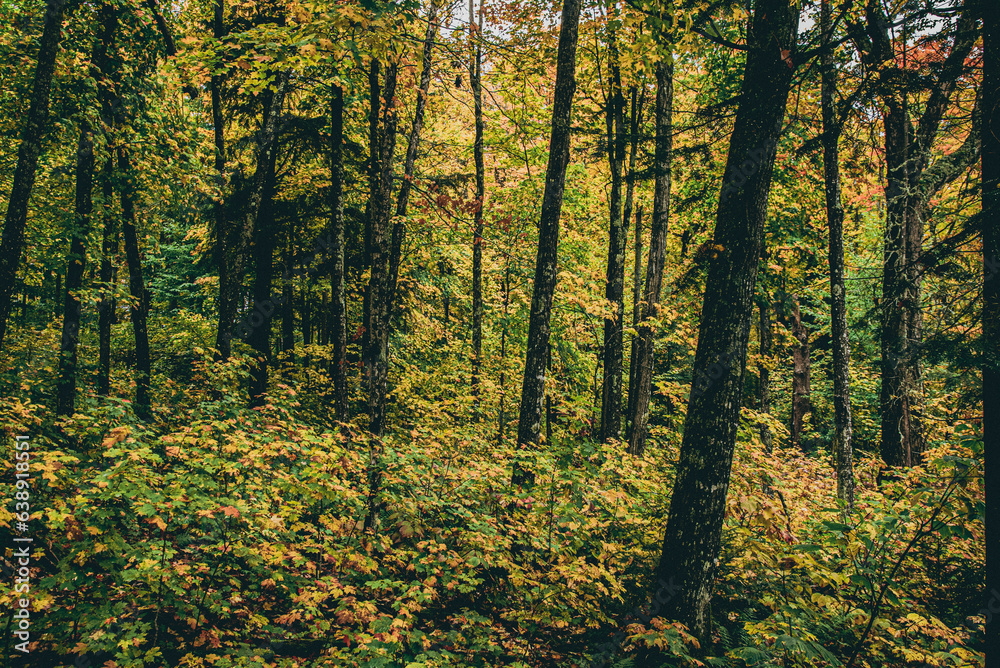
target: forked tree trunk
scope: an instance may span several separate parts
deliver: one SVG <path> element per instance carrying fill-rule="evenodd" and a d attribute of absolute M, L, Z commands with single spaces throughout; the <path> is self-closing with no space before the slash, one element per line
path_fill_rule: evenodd
<path fill-rule="evenodd" d="M 844 248 L 843 233 L 844 211 L 841 199 L 838 140 L 840 135 L 836 106 L 836 73 L 834 67 L 834 54 L 832 49 L 821 56 L 821 97 L 823 130 L 825 197 L 829 230 L 829 260 L 831 295 L 831 329 L 833 353 L 834 397 L 834 424 L 833 447 L 837 477 L 837 495 L 848 510 L 854 508 L 854 483 L 849 371 L 850 361 L 850 347 L 847 323 L 846 292 L 844 277 Z M 830 47 L 833 27 L 830 0 L 821 0 L 821 32 L 822 46 Z"/>
<path fill-rule="evenodd" d="M 557 278 L 559 222 L 565 185 L 565 177 L 570 155 L 572 103 L 576 87 L 575 74 L 580 8 L 581 0 L 564 0 L 559 40 L 547 174 L 540 216 L 538 247 L 526 346 L 526 355 L 519 411 L 518 444 L 523 447 L 537 447 L 540 435 L 546 374 L 546 365 L 550 331 L 549 326 L 552 302 Z M 512 484 L 517 485 L 534 482 L 534 472 L 515 465 L 512 472 Z"/>
<path fill-rule="evenodd" d="M 708 641 L 711 629 L 710 603 L 717 567 L 733 454 L 740 417 L 746 357 L 769 193 L 777 145 L 794 69 L 794 53 L 799 15 L 798 6 L 782 0 L 760 0 L 755 6 L 747 38 L 747 60 L 727 162 L 727 186 L 718 206 L 714 244 L 721 248 L 709 264 L 695 363 L 696 371 L 706 372 L 712 366 L 724 370 L 705 391 L 691 392 L 657 579 L 677 586 L 660 615 L 683 622 L 700 640 Z"/>
<path fill-rule="evenodd" d="M 632 403 L 632 414 L 629 419 L 630 427 L 628 450 L 630 454 L 639 455 L 644 453 L 652 384 L 655 332 L 651 319 L 656 318 L 661 293 L 666 254 L 666 243 L 669 230 L 669 210 L 671 183 L 672 154 L 673 68 L 672 58 L 664 58 L 656 65 L 656 106 L 655 115 L 656 133 L 654 157 L 654 194 L 650 242 L 647 261 L 645 291 L 642 303 L 642 315 L 638 327 L 638 342 L 635 355 L 635 399 Z"/>
<path fill-rule="evenodd" d="M 0 350 L 2 350 L 11 306 L 17 270 L 23 254 L 28 207 L 35 178 L 42 141 L 46 131 L 50 92 L 59 46 L 65 0 L 49 0 L 43 26 L 27 118 L 18 152 L 11 193 L 8 201 L 2 238 L 0 242 Z"/>
<path fill-rule="evenodd" d="M 611 314 L 604 321 L 602 412 L 601 437 L 603 442 L 621 440 L 622 414 L 623 338 L 625 262 L 627 235 L 622 215 L 622 176 L 626 144 L 626 130 L 624 120 L 624 99 L 622 94 L 620 68 L 618 64 L 616 37 L 612 30 L 609 48 L 611 65 L 610 84 L 606 102 L 606 129 L 607 151 L 611 183 L 609 202 L 609 237 L 605 297 L 611 308 Z"/>
<path fill-rule="evenodd" d="M 130 315 L 133 327 L 136 352 L 136 381 L 135 412 L 138 417 L 145 420 L 152 418 L 150 392 L 151 360 L 147 324 L 149 307 L 148 294 L 145 287 L 138 236 L 134 202 L 135 189 L 129 155 L 125 146 L 119 145 L 117 149 L 118 168 L 124 185 L 121 192 L 121 200 L 123 219 L 122 230 L 129 276 L 130 299 Z"/>
<path fill-rule="evenodd" d="M 71 247 L 68 262 L 59 363 L 59 374 L 57 396 L 57 415 L 73 415 L 76 394 L 77 380 L 78 345 L 80 336 L 81 304 L 78 292 L 82 287 L 87 251 L 86 244 L 92 222 L 92 192 L 95 161 L 92 130 L 88 122 L 84 121 L 81 125 L 77 153 L 76 173 L 75 218 L 71 235 Z"/>

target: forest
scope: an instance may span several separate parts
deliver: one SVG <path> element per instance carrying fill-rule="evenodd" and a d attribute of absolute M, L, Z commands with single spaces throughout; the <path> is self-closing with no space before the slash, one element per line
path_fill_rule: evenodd
<path fill-rule="evenodd" d="M 681 667 L 1000 668 L 1000 162 L 1000 5 L 994 0 L 122 0 L 0 0 L 0 459 L 4 496 L 0 509 L 0 666 L 274 668 L 327 666 L 637 668 Z"/>

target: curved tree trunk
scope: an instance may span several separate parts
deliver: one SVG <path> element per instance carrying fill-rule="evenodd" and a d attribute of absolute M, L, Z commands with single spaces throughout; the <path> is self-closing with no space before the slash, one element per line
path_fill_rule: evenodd
<path fill-rule="evenodd" d="M 47 9 L 39 49 L 27 119 L 23 132 L 10 196 L 8 202 L 0 249 L 0 350 L 2 350 L 11 306 L 16 276 L 23 252 L 28 205 L 35 179 L 41 145 L 46 129 L 51 85 L 58 53 L 65 0 L 50 0 L 46 5 Z"/>
<path fill-rule="evenodd" d="M 655 184 L 650 242 L 647 262 L 645 292 L 642 304 L 642 315 L 638 328 L 638 342 L 635 355 L 635 399 L 632 403 L 632 414 L 629 419 L 630 427 L 628 451 L 635 456 L 644 453 L 652 384 L 655 337 L 655 331 L 650 320 L 656 317 L 661 293 L 666 253 L 666 244 L 669 228 L 669 212 L 672 160 L 673 64 L 671 59 L 665 58 L 656 65 L 657 88 L 655 105 L 656 141 L 654 157 Z"/>
<path fill-rule="evenodd" d="M 782 0 L 760 0 L 755 6 L 747 41 L 749 49 L 736 119 L 731 137 L 726 173 L 729 177 L 718 207 L 714 243 L 720 249 L 709 265 L 695 363 L 696 372 L 722 366 L 723 371 L 705 391 L 691 393 L 658 572 L 658 581 L 675 584 L 677 590 L 667 602 L 662 616 L 683 622 L 699 638 L 708 641 L 711 629 L 710 603 L 717 567 L 732 461 L 740 415 L 745 364 L 766 213 L 777 145 L 794 69 L 794 54 L 799 8 Z"/>
<path fill-rule="evenodd" d="M 530 313 L 525 363 L 519 411 L 518 444 L 523 447 L 537 446 L 540 435 L 550 330 L 549 326 L 552 303 L 557 277 L 559 222 L 565 185 L 565 177 L 570 155 L 572 103 L 576 87 L 575 73 L 580 9 L 580 0 L 564 0 L 558 50 L 550 143 L 545 186 L 540 215 L 538 247 Z M 515 465 L 512 474 L 512 484 L 517 485 L 534 482 L 534 473 Z"/>

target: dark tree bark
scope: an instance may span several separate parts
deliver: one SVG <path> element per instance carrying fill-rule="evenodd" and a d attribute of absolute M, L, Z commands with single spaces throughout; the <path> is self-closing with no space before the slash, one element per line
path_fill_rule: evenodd
<path fill-rule="evenodd" d="M 283 261 L 284 269 L 282 279 L 282 296 L 281 311 L 282 315 L 281 344 L 282 352 L 293 351 L 295 338 L 294 331 L 294 303 L 295 293 L 293 279 L 295 273 L 293 267 L 293 251 L 290 238 L 286 245 Z"/>
<path fill-rule="evenodd" d="M 630 427 L 628 451 L 635 456 L 644 453 L 652 384 L 655 332 L 651 319 L 656 318 L 661 293 L 666 254 L 666 242 L 669 230 L 669 210 L 671 183 L 672 148 L 673 70 L 672 59 L 665 58 L 656 65 L 657 90 L 655 106 L 656 142 L 654 154 L 654 194 L 650 242 L 647 261 L 645 292 L 642 304 L 642 316 L 637 330 L 639 339 L 635 355 L 635 386 L 632 392 L 635 396 L 629 421 Z"/>
<path fill-rule="evenodd" d="M 231 246 L 234 241 L 232 229 L 226 215 L 225 200 L 226 158 L 224 133 L 225 125 L 222 107 L 222 92 L 223 74 L 213 74 L 210 80 L 210 85 L 215 152 L 214 163 L 220 199 L 213 208 L 215 231 L 216 256 L 219 267 L 219 323 L 217 331 L 216 346 L 219 358 L 223 360 L 228 359 L 231 354 L 232 326 L 236 316 L 239 291 L 239 279 L 235 281 L 231 269 Z M 222 40 L 226 35 L 223 0 L 216 0 L 213 4 L 213 35 L 216 40 Z"/>
<path fill-rule="evenodd" d="M 993 601 L 1000 591 L 1000 351 L 1000 241 L 1000 14 L 985 1 L 981 5 L 983 16 L 983 81 L 982 90 L 983 112 L 982 152 L 984 296 L 983 305 L 983 407 L 984 419 L 986 559 L 986 598 Z M 1000 667 L 1000 623 L 994 615 L 993 623 L 985 625 L 986 668 Z"/>
<path fill-rule="evenodd" d="M 251 183 L 246 215 L 241 224 L 233 228 L 227 269 L 230 279 L 227 288 L 229 294 L 224 299 L 220 296 L 220 332 L 225 325 L 230 331 L 227 335 L 231 337 L 233 328 L 231 322 L 227 324 L 222 321 L 229 314 L 223 314 L 222 301 L 230 301 L 235 308 L 241 294 L 244 274 L 258 226 L 258 221 L 265 199 L 270 170 L 277 150 L 278 124 L 289 80 L 289 73 L 283 71 L 276 74 L 275 91 L 267 93 L 260 132 L 257 141 L 257 162 Z M 257 327 L 256 318 L 249 319 L 236 328 L 241 336 L 249 340 Z M 252 389 L 258 385 L 252 381 Z M 270 313 L 265 320 L 269 323 Z"/>
<path fill-rule="evenodd" d="M 610 88 L 606 97 L 606 130 L 607 150 L 611 184 L 609 203 L 609 243 L 607 264 L 605 297 L 611 306 L 612 313 L 604 322 L 602 413 L 601 438 L 603 442 L 621 440 L 622 414 L 623 338 L 625 262 L 627 234 L 622 215 L 622 175 L 627 140 L 624 119 L 625 102 L 622 93 L 620 68 L 618 63 L 616 37 L 613 32 L 609 44 L 610 72 Z"/>
<path fill-rule="evenodd" d="M 871 0 L 866 6 L 866 31 L 852 25 L 852 36 L 859 47 L 864 64 L 877 72 L 876 91 L 885 108 L 883 116 L 887 175 L 886 195 L 887 213 L 884 237 L 881 325 L 882 371 L 880 398 L 882 459 L 889 466 L 911 466 L 919 462 L 924 446 L 924 432 L 921 421 L 923 397 L 919 350 L 922 343 L 921 260 L 924 210 L 932 195 L 969 165 L 969 150 L 928 171 L 932 146 L 942 119 L 976 38 L 974 17 L 966 6 L 958 19 L 952 48 L 934 77 L 926 80 L 930 92 L 916 128 L 912 124 L 907 99 L 913 80 L 905 65 L 898 67 L 888 20 L 878 3 Z M 978 134 L 974 145 L 978 151 Z"/>
<path fill-rule="evenodd" d="M 626 231 L 633 213 L 636 159 L 638 151 L 638 134 L 645 98 L 645 83 L 641 96 L 634 85 L 630 91 L 629 148 L 628 169 L 626 175 L 626 192 L 623 210 L 623 219 Z M 641 204 L 636 211 L 633 276 L 632 289 L 632 328 L 637 329 L 641 314 L 641 290 L 642 286 L 640 276 L 643 238 L 642 219 L 642 209 Z M 636 387 L 636 365 L 638 342 L 638 337 L 633 335 L 630 342 L 628 398 L 625 420 L 629 430 L 634 410 Z"/>
<path fill-rule="evenodd" d="M 151 360 L 147 326 L 149 303 L 143 275 L 135 212 L 134 199 L 135 189 L 129 155 L 126 147 L 120 144 L 117 148 L 118 169 L 124 184 L 120 192 L 123 218 L 122 230 L 129 276 L 130 299 L 130 315 L 133 326 L 136 351 L 136 381 L 135 412 L 138 417 L 145 420 L 152 418 L 150 392 Z"/>
<path fill-rule="evenodd" d="M 714 242 L 717 252 L 709 263 L 695 364 L 696 373 L 714 366 L 724 370 L 704 392 L 691 391 L 676 477 L 656 580 L 675 583 L 677 590 L 665 606 L 663 616 L 683 622 L 699 639 L 708 640 L 711 629 L 710 600 L 717 567 L 732 461 L 742 401 L 743 381 L 755 290 L 774 161 L 795 63 L 795 40 L 799 17 L 798 7 L 783 0 L 760 0 L 755 6 L 747 38 L 748 51 L 740 98 L 727 160 L 727 186 L 718 206 Z"/>
<path fill-rule="evenodd" d="M 23 252 L 28 207 L 35 178 L 42 140 L 46 131 L 50 92 L 56 60 L 58 54 L 65 0 L 48 0 L 37 60 L 28 113 L 19 148 L 11 192 L 8 202 L 0 249 L 0 351 L 3 347 L 17 273 Z"/>
<path fill-rule="evenodd" d="M 808 332 L 802 322 L 798 296 L 794 296 L 789 324 L 793 335 L 797 342 L 793 349 L 792 405 L 791 410 L 791 442 L 794 447 L 801 448 L 806 415 L 812 413 L 811 394 L 811 377 L 810 348 L 808 338 Z"/>
<path fill-rule="evenodd" d="M 433 60 L 433 48 L 437 33 L 437 7 L 436 0 L 432 0 L 427 16 L 428 24 L 423 44 L 422 67 L 413 121 L 409 135 L 404 165 L 404 173 L 397 198 L 396 211 L 397 219 L 393 226 L 389 264 L 390 268 L 388 295 L 388 317 L 391 318 L 394 309 L 403 242 L 405 235 L 405 222 L 415 169 L 415 164 L 430 86 Z"/>
<path fill-rule="evenodd" d="M 108 396 L 110 392 L 110 373 L 111 327 L 115 322 L 117 303 L 114 292 L 117 281 L 117 257 L 119 249 L 119 235 L 118 220 L 112 210 L 113 186 L 112 187 L 113 159 L 109 157 L 106 161 L 101 174 L 101 179 L 103 206 L 103 224 L 102 255 L 100 272 L 101 298 L 99 309 L 99 354 L 97 391 L 99 396 Z"/>
<path fill-rule="evenodd" d="M 834 397 L 834 423 L 833 450 L 836 464 L 838 496 L 848 509 L 854 509 L 854 482 L 849 372 L 850 362 L 850 347 L 847 320 L 843 230 L 844 212 L 841 197 L 838 142 L 841 130 L 837 122 L 836 97 L 836 76 L 833 51 L 829 50 L 821 56 L 821 96 L 823 135 L 825 196 L 829 233 L 829 260 L 831 295 L 831 329 L 833 353 Z M 830 0 L 821 0 L 821 37 L 823 46 L 829 46 L 833 40 L 833 26 Z"/>
<path fill-rule="evenodd" d="M 559 223 L 567 168 L 570 156 L 572 104 L 576 86 L 575 75 L 580 6 L 580 0 L 564 0 L 558 50 L 552 122 L 546 180 L 540 216 L 539 238 L 526 349 L 526 355 L 519 411 L 518 444 L 523 447 L 537 446 L 540 434 L 546 374 L 545 370 L 549 343 L 551 307 L 557 278 Z M 515 466 L 512 473 L 512 484 L 517 485 L 533 482 L 534 473 Z"/>
<path fill-rule="evenodd" d="M 643 245 L 642 207 L 641 205 L 636 209 L 635 222 L 634 256 L 632 293 L 632 328 L 637 332 L 641 316 L 641 300 L 642 296 L 641 265 Z M 635 406 L 637 390 L 638 348 L 639 338 L 637 333 L 631 339 L 628 396 L 628 404 L 626 418 L 630 435 L 631 433 L 631 422 L 635 413 Z"/>
<path fill-rule="evenodd" d="M 253 254 L 255 266 L 255 277 L 253 294 L 257 312 L 262 316 L 262 321 L 251 329 L 248 342 L 257 354 L 257 360 L 251 369 L 251 380 L 250 397 L 252 406 L 262 405 L 267 391 L 271 353 L 270 339 L 271 323 L 275 308 L 271 295 L 273 279 L 273 259 L 276 229 L 273 204 L 275 189 L 275 167 L 278 147 L 276 141 L 272 150 L 266 153 L 266 176 L 258 215 L 255 222 Z M 277 94 L 268 94 L 265 109 L 273 108 L 276 103 Z M 284 307 L 293 308 L 291 300 Z"/>
<path fill-rule="evenodd" d="M 343 88 L 334 84 L 331 88 L 331 123 L 330 156 L 331 185 L 330 192 L 331 227 L 331 300 L 329 336 L 333 344 L 332 372 L 334 388 L 334 408 L 336 419 L 345 422 L 349 419 L 346 352 L 347 346 L 347 313 L 345 291 L 345 233 L 343 193 L 343 143 L 344 139 L 343 124 Z"/>
<path fill-rule="evenodd" d="M 770 369 L 768 365 L 773 348 L 772 337 L 771 308 L 770 298 L 766 291 L 759 303 L 759 352 L 761 361 L 758 366 L 760 413 L 769 415 L 771 408 L 770 385 Z M 773 439 L 770 429 L 764 425 L 760 425 L 760 437 L 767 453 L 771 453 L 773 449 Z"/>
<path fill-rule="evenodd" d="M 473 319 L 473 354 L 472 389 L 478 404 L 482 350 L 483 299 L 482 290 L 482 239 L 484 231 L 483 222 L 483 206 L 485 194 L 485 171 L 483 149 L 483 137 L 484 131 L 481 74 L 482 49 L 481 45 L 482 17 L 482 2 L 480 6 L 477 31 L 474 13 L 474 0 L 469 0 L 470 24 L 470 35 L 477 34 L 473 37 L 474 47 L 474 61 L 470 66 L 470 87 L 473 94 L 475 130 L 474 149 L 474 159 L 476 171 L 476 201 L 474 217 L 473 242 L 473 279 L 472 283 Z"/>
<path fill-rule="evenodd" d="M 372 190 L 374 197 L 369 203 L 370 217 L 370 276 L 367 293 L 368 311 L 365 326 L 367 340 L 364 352 L 364 361 L 368 393 L 369 431 L 378 438 L 383 434 L 385 426 L 385 404 L 388 368 L 388 301 L 390 241 L 389 226 L 391 215 L 392 165 L 395 149 L 398 119 L 394 103 L 398 65 L 393 63 L 386 68 L 382 102 L 376 97 L 371 101 L 380 108 L 378 115 L 377 177 Z"/>
<path fill-rule="evenodd" d="M 71 234 L 71 247 L 67 262 L 67 274 L 59 364 L 59 374 L 57 396 L 57 415 L 66 416 L 74 413 L 77 382 L 78 345 L 80 337 L 81 305 L 78 293 L 82 286 L 87 254 L 86 242 L 90 231 L 93 206 L 92 193 L 95 161 L 92 130 L 88 121 L 82 121 L 77 152 L 75 206 L 75 219 Z"/>

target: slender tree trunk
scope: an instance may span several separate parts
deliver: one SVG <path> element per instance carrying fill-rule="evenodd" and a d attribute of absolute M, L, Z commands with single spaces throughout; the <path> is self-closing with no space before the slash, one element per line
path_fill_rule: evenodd
<path fill-rule="evenodd" d="M 308 275 L 305 280 L 305 284 L 301 289 L 301 323 L 304 346 L 312 345 L 313 339 L 313 323 L 311 315 L 310 300 L 311 287 Z"/>
<path fill-rule="evenodd" d="M 18 267 L 23 253 L 28 206 L 35 179 L 41 144 L 46 131 L 50 92 L 59 46 L 65 0 L 50 0 L 46 5 L 47 9 L 39 49 L 27 119 L 23 132 L 10 196 L 8 202 L 0 249 L 0 350 L 2 350 L 10 311 Z"/>
<path fill-rule="evenodd" d="M 992 602 L 1000 598 L 1000 489 L 1000 356 L 1000 260 L 1000 15 L 983 2 L 983 83 L 982 88 L 983 112 L 982 152 L 984 293 L 983 308 L 983 385 L 986 552 L 986 598 Z M 994 614 L 993 623 L 985 625 L 986 668 L 1000 668 L 1000 622 Z"/>
<path fill-rule="evenodd" d="M 349 418 L 346 351 L 347 347 L 347 313 L 345 291 L 345 233 L 343 192 L 343 143 L 344 139 L 343 124 L 343 87 L 334 84 L 331 88 L 331 123 L 330 156 L 331 185 L 330 192 L 331 227 L 331 317 L 329 337 L 333 344 L 332 372 L 334 388 L 334 408 L 336 419 L 345 423 Z"/>
<path fill-rule="evenodd" d="M 368 340 L 365 347 L 364 360 L 368 390 L 369 430 L 376 437 L 381 437 L 385 427 L 385 404 L 388 368 L 388 298 L 390 241 L 389 228 L 391 213 L 392 168 L 397 134 L 397 116 L 394 103 L 398 66 L 395 62 L 385 69 L 384 104 L 380 116 L 378 132 L 378 176 L 375 197 L 369 204 L 371 225 L 370 249 L 371 269 L 368 291 L 368 319 L 365 327 Z"/>
<path fill-rule="evenodd" d="M 621 78 L 617 53 L 616 36 L 612 33 L 609 48 L 611 65 L 610 88 L 607 96 L 606 113 L 606 131 L 608 159 L 611 176 L 609 238 L 605 296 L 613 312 L 604 322 L 602 417 L 601 439 L 605 442 L 621 440 L 622 412 L 623 340 L 625 260 L 627 234 L 622 215 L 622 172 L 625 159 L 626 139 L 626 130 L 624 122 L 624 101 L 621 88 Z"/>
<path fill-rule="evenodd" d="M 508 255 L 505 262 L 505 268 L 502 288 L 503 292 L 503 321 L 501 331 L 500 360 L 499 399 L 498 424 L 498 444 L 502 445 L 504 440 L 506 424 L 506 366 L 508 313 L 510 302 L 510 259 Z"/>
<path fill-rule="evenodd" d="M 99 312 L 99 357 L 97 391 L 99 396 L 108 396 L 110 392 L 110 373 L 111 327 L 114 323 L 117 309 L 117 301 L 115 297 L 115 289 L 117 282 L 116 259 L 119 247 L 119 233 L 117 217 L 112 212 L 113 189 L 112 185 L 113 157 L 106 160 L 101 176 L 103 210 L 102 214 L 103 220 L 102 256 L 100 272 L 100 280 L 102 285 Z"/>
<path fill-rule="evenodd" d="M 760 413 L 769 414 L 771 409 L 770 386 L 770 370 L 768 364 L 772 351 L 772 331 L 770 298 L 766 291 L 759 304 L 759 353 L 762 361 L 758 364 L 758 373 L 760 388 Z M 760 426 L 760 437 L 767 453 L 771 453 L 773 449 L 773 439 L 770 429 L 764 425 Z"/>
<path fill-rule="evenodd" d="M 143 275 L 135 212 L 133 176 L 127 149 L 121 145 L 117 147 L 118 170 L 125 185 L 122 189 L 121 196 L 123 219 L 122 229 L 129 275 L 130 295 L 130 314 L 134 333 L 136 352 L 136 385 L 135 414 L 146 421 L 152 417 L 150 394 L 151 360 L 147 326 L 149 303 Z"/>
<path fill-rule="evenodd" d="M 635 356 L 635 400 L 632 406 L 628 451 L 634 455 L 640 455 L 644 452 L 652 383 L 655 336 L 655 330 L 650 320 L 656 317 L 660 298 L 666 253 L 666 244 L 669 228 L 669 208 L 671 184 L 673 87 L 673 66 L 671 58 L 665 58 L 657 64 L 656 71 L 657 84 L 655 121 L 656 125 L 656 142 L 654 156 L 655 183 L 650 243 L 647 260 L 645 294 L 642 304 L 642 314 L 638 329 L 639 339 Z"/>
<path fill-rule="evenodd" d="M 626 176 L 626 192 L 623 213 L 623 219 L 626 231 L 633 214 L 636 159 L 638 151 L 638 134 L 645 97 L 645 84 L 640 97 L 636 86 L 632 87 L 630 91 L 629 142 L 628 170 Z M 641 314 L 641 288 L 640 275 L 643 237 L 642 222 L 642 208 L 640 204 L 636 213 L 632 294 L 632 328 L 637 329 Z M 625 418 L 628 433 L 631 433 L 631 421 L 633 416 L 636 390 L 636 365 L 638 342 L 638 337 L 633 335 L 630 342 L 628 400 Z"/>
<path fill-rule="evenodd" d="M 481 38 L 483 16 L 481 1 L 478 22 L 478 31 L 475 31 L 474 0 L 469 0 L 470 20 L 470 34 L 477 32 L 474 42 L 474 61 L 470 66 L 470 87 L 473 92 L 475 125 L 474 156 L 476 171 L 476 203 L 474 217 L 473 248 L 473 284 L 472 288 L 473 310 L 473 355 L 472 388 L 478 408 L 479 389 L 482 358 L 482 327 L 484 310 L 482 288 L 482 239 L 484 231 L 483 220 L 483 208 L 485 193 L 485 174 L 483 140 L 484 128 L 481 77 L 481 63 L 482 57 Z"/>
<path fill-rule="evenodd" d="M 763 233 L 776 149 L 793 74 L 799 8 L 782 0 L 761 0 L 755 5 L 747 40 L 749 51 L 728 155 L 726 196 L 720 196 L 714 242 L 720 249 L 709 265 L 694 369 L 705 372 L 712 366 L 723 370 L 706 391 L 691 391 L 676 476 L 658 571 L 658 582 L 673 582 L 678 589 L 666 604 L 663 616 L 683 622 L 697 637 L 708 641 L 711 629 L 710 600 L 717 568 L 727 493 L 742 401 L 743 379 Z M 736 187 L 740 172 L 746 181 Z"/>
<path fill-rule="evenodd" d="M 576 86 L 575 75 L 580 6 L 580 0 L 564 0 L 558 50 L 552 122 L 546 180 L 540 215 L 539 238 L 526 349 L 526 355 L 519 413 L 518 442 L 521 447 L 537 446 L 540 434 L 546 374 L 545 370 L 550 332 L 549 327 L 551 308 L 557 277 L 559 222 L 565 185 L 565 177 L 570 155 L 572 102 Z M 534 482 L 534 473 L 515 466 L 512 473 L 512 485 L 518 485 Z"/>
<path fill-rule="evenodd" d="M 235 241 L 234 234 L 226 215 L 226 177 L 225 124 L 222 106 L 222 92 L 223 74 L 214 74 L 210 80 L 210 85 L 215 153 L 214 160 L 219 197 L 213 208 L 215 231 L 216 256 L 219 267 L 219 321 L 216 340 L 216 348 L 220 359 L 225 360 L 231 357 L 232 331 L 237 311 L 240 281 L 234 277 L 232 270 L 232 246 Z M 226 35 L 223 0 L 216 0 L 213 4 L 213 35 L 216 40 L 222 40 Z"/>
<path fill-rule="evenodd" d="M 630 435 L 632 432 L 632 422 L 634 418 L 637 395 L 638 347 L 639 343 L 638 328 L 641 317 L 642 303 L 641 305 L 642 293 L 641 271 L 643 246 L 642 207 L 641 205 L 636 209 L 635 224 L 634 256 L 632 292 L 632 327 L 636 332 L 631 341 L 630 356 L 630 370 L 627 413 L 626 418 Z"/>
<path fill-rule="evenodd" d="M 284 274 L 282 278 L 282 299 L 281 310 L 282 314 L 281 347 L 282 352 L 293 351 L 295 338 L 294 331 L 294 303 L 295 293 L 293 279 L 295 273 L 293 269 L 293 250 L 291 246 L 291 239 L 286 245 L 283 264 L 284 268 Z"/>
<path fill-rule="evenodd" d="M 847 322 L 846 291 L 844 276 L 844 248 L 843 233 L 844 211 L 841 198 L 838 143 L 840 131 L 836 118 L 836 73 L 834 67 L 834 54 L 832 50 L 821 56 L 821 96 L 823 131 L 825 192 L 829 237 L 829 260 L 831 295 L 831 333 L 833 341 L 834 409 L 833 450 L 836 464 L 838 496 L 848 509 L 854 509 L 854 484 L 849 372 L 850 362 L 850 346 Z M 823 47 L 832 44 L 832 14 L 830 0 L 821 0 L 821 37 Z"/>
<path fill-rule="evenodd" d="M 88 122 L 84 121 L 81 125 L 76 167 L 75 219 L 71 235 L 71 246 L 67 264 L 67 274 L 59 364 L 59 374 L 57 398 L 57 414 L 62 416 L 73 415 L 77 383 L 78 344 L 80 336 L 81 304 L 78 292 L 82 288 L 87 252 L 86 243 L 90 231 L 92 211 L 92 189 L 95 163 L 92 130 Z"/>
<path fill-rule="evenodd" d="M 436 0 L 432 0 L 428 9 L 427 24 L 423 46 L 421 77 L 418 89 L 413 121 L 410 131 L 404 165 L 404 174 L 397 197 L 396 212 L 397 217 L 393 225 L 389 262 L 389 282 L 387 292 L 387 318 L 391 321 L 395 304 L 403 241 L 405 236 L 405 219 L 415 171 L 415 164 L 430 86 L 433 60 L 433 49 L 437 33 L 437 8 Z"/>
<path fill-rule="evenodd" d="M 810 348 L 808 340 L 808 332 L 802 322 L 798 296 L 794 296 L 790 327 L 797 343 L 793 348 L 793 364 L 791 438 L 791 442 L 794 447 L 802 448 L 802 433 L 804 429 L 806 415 L 812 412 L 811 397 L 811 383 Z"/>

